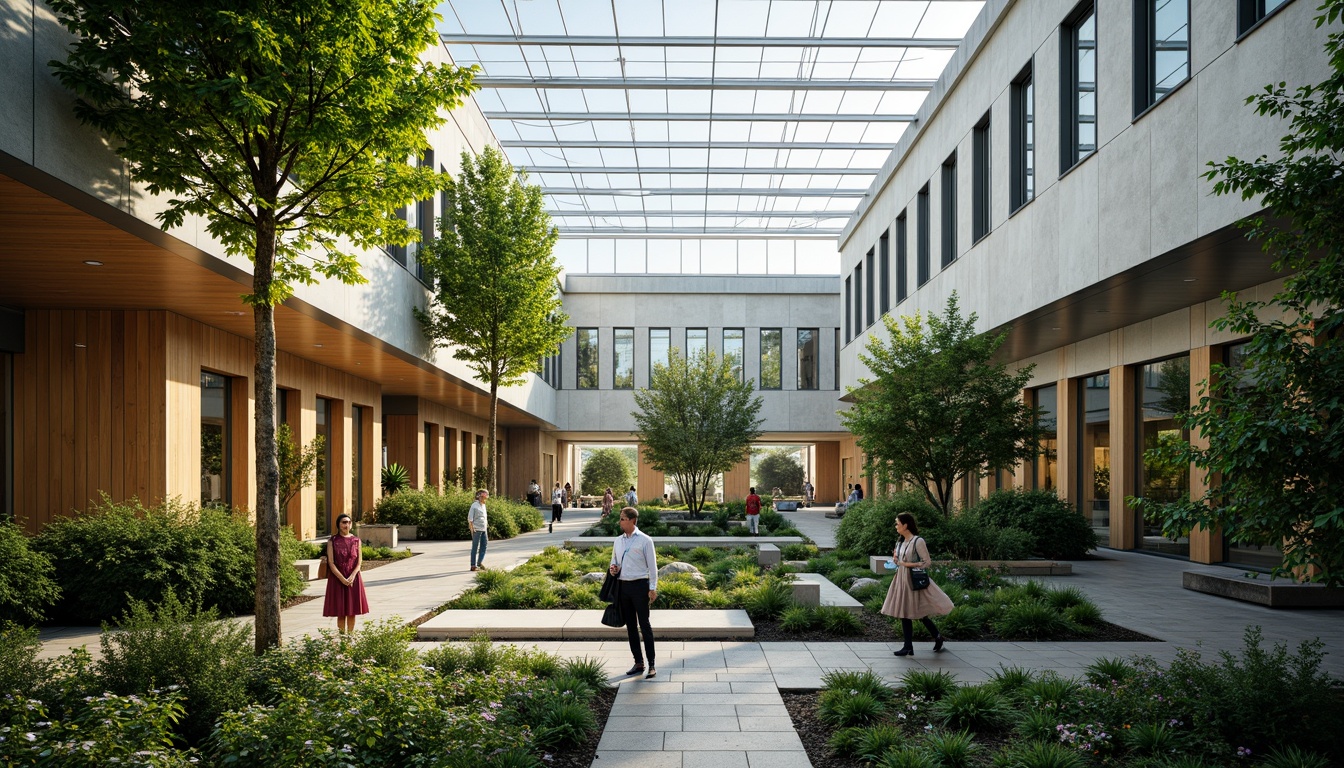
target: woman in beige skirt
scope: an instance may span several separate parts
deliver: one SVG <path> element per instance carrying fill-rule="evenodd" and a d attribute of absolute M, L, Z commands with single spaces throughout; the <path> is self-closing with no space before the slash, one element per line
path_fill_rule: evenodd
<path fill-rule="evenodd" d="M 894 656 L 913 656 L 913 619 L 920 619 L 934 639 L 933 652 L 943 650 L 944 640 L 930 616 L 949 614 L 954 607 L 950 598 L 931 580 L 925 590 L 912 590 L 910 571 L 914 568 L 929 568 L 931 561 L 926 541 L 918 535 L 917 521 L 911 513 L 899 513 L 896 520 L 896 530 L 901 537 L 892 553 L 897 569 L 881 610 L 882 614 L 901 619 L 904 646 L 895 652 Z"/>

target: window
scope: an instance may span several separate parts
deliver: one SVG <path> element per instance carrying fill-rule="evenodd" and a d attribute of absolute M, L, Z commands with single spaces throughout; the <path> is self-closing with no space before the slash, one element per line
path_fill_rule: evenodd
<path fill-rule="evenodd" d="M 1063 25 L 1061 37 L 1061 174 L 1071 168 L 1095 150 L 1097 137 L 1096 128 L 1097 47 L 1095 9 L 1090 1 L 1079 6 Z"/>
<path fill-rule="evenodd" d="M 941 267 L 945 268 L 956 260 L 957 196 L 956 171 L 956 154 L 955 152 L 941 165 Z"/>
<path fill-rule="evenodd" d="M 1134 112 L 1136 116 L 1161 99 L 1176 86 L 1188 78 L 1190 66 L 1190 23 L 1189 0 L 1134 0 Z"/>
<path fill-rule="evenodd" d="M 1141 366 L 1137 372 L 1139 377 L 1136 388 L 1139 399 L 1137 431 L 1140 454 L 1137 463 L 1139 470 L 1138 495 L 1145 499 L 1170 503 L 1188 499 L 1190 487 L 1189 464 L 1172 462 L 1166 457 L 1173 448 L 1188 443 L 1190 436 L 1189 430 L 1182 427 L 1176 417 L 1190 408 L 1190 360 L 1187 354 L 1162 361 Z M 1144 514 L 1141 518 L 1137 546 L 1146 550 L 1189 557 L 1189 534 L 1172 539 L 1164 537 L 1161 519 Z"/>
<path fill-rule="evenodd" d="M 652 381 L 654 368 L 658 365 L 668 365 L 671 346 L 670 329 L 666 328 L 652 328 L 649 332 L 649 380 Z"/>
<path fill-rule="evenodd" d="M 704 328 L 698 328 L 696 329 L 687 329 L 686 333 L 687 337 L 687 359 L 692 361 L 701 356 L 705 355 L 708 350 L 708 330 Z"/>
<path fill-rule="evenodd" d="M 1238 0 L 1238 35 L 1244 34 L 1265 18 L 1287 4 L 1291 0 Z"/>
<path fill-rule="evenodd" d="M 1010 211 L 1015 211 L 1034 198 L 1034 102 L 1033 65 L 1029 62 L 1013 82 L 1011 90 L 1011 120 L 1010 129 L 1011 157 Z"/>
<path fill-rule="evenodd" d="M 1032 391 L 1034 405 L 1037 409 L 1037 425 L 1045 432 L 1041 439 L 1038 452 L 1032 461 L 1031 488 L 1050 490 L 1058 488 L 1058 441 L 1057 437 L 1058 411 L 1057 385 L 1049 385 Z"/>
<path fill-rule="evenodd" d="M 879 241 L 880 265 L 879 295 L 880 299 L 880 314 L 884 315 L 890 310 L 890 238 L 891 232 L 889 228 L 882 235 Z"/>
<path fill-rule="evenodd" d="M 930 279 L 929 204 L 929 186 L 926 184 L 917 195 L 917 287 L 922 287 Z"/>
<path fill-rule="evenodd" d="M 364 406 L 353 406 L 351 410 L 351 442 L 353 454 L 351 464 L 351 517 L 356 522 L 362 521 L 364 490 L 364 463 L 366 459 L 366 447 L 364 437 L 364 426 L 369 417 L 368 408 Z"/>
<path fill-rule="evenodd" d="M 851 324 L 850 320 L 852 303 L 851 298 L 851 292 L 852 278 L 846 277 L 844 285 L 843 302 L 843 308 L 844 336 L 846 344 L 853 338 L 851 330 Z"/>
<path fill-rule="evenodd" d="M 840 387 L 840 364 L 839 360 L 840 354 L 840 328 L 834 329 L 835 341 L 833 355 L 834 377 L 834 390 L 839 391 Z"/>
<path fill-rule="evenodd" d="M 978 241 L 990 232 L 991 192 L 991 154 L 990 113 L 986 113 L 973 130 L 972 151 L 973 155 L 972 192 L 972 242 Z"/>
<path fill-rule="evenodd" d="M 12 463 L 13 415 L 13 355 L 7 352 L 0 352 L 0 520 L 14 520 L 13 497 L 13 468 Z"/>
<path fill-rule="evenodd" d="M 317 534 L 322 535 L 329 534 L 332 514 L 331 471 L 332 442 L 331 437 L 331 409 L 330 400 L 323 398 L 316 398 L 316 435 L 322 438 L 323 446 L 318 455 L 315 473 L 316 505 L 316 518 Z"/>
<path fill-rule="evenodd" d="M 902 211 L 896 220 L 896 300 L 898 304 L 906 299 L 908 295 L 908 225 L 906 209 Z"/>
<path fill-rule="evenodd" d="M 759 389 L 782 389 L 782 329 L 760 329 L 760 378 Z"/>
<path fill-rule="evenodd" d="M 594 328 L 580 328 L 576 330 L 577 389 L 598 389 L 598 330 Z"/>
<path fill-rule="evenodd" d="M 417 203 L 417 224 L 420 234 L 420 241 L 416 245 L 417 253 L 433 240 L 435 236 L 435 201 L 432 196 Z M 425 151 L 419 162 L 419 167 L 433 169 L 435 165 L 434 151 L 430 149 Z M 417 257 L 417 262 L 415 274 L 420 281 L 425 282 L 429 279 L 424 270 L 423 259 Z"/>
<path fill-rule="evenodd" d="M 819 390 L 818 347 L 819 336 L 818 329 L 797 329 L 797 390 Z"/>
<path fill-rule="evenodd" d="M 864 318 L 864 269 L 862 261 L 854 269 L 854 316 L 853 320 L 856 338 L 865 330 Z"/>
<path fill-rule="evenodd" d="M 875 321 L 875 284 L 876 280 L 875 257 L 875 248 L 870 248 L 866 256 L 866 262 L 865 273 L 867 277 L 865 294 L 866 318 L 865 328 L 871 326 Z"/>
<path fill-rule="evenodd" d="M 230 506 L 231 465 L 230 456 L 231 446 L 230 381 L 227 377 L 202 370 L 200 379 L 201 399 L 201 506 Z"/>
<path fill-rule="evenodd" d="M 737 376 L 739 382 L 744 381 L 744 329 L 723 329 L 723 354 L 724 360 L 729 362 Z"/>
<path fill-rule="evenodd" d="M 437 485 L 434 469 L 438 462 L 437 457 L 438 451 L 437 446 L 438 426 L 430 422 L 425 422 L 422 429 L 424 465 L 424 484 L 420 487 L 426 490 Z"/>
<path fill-rule="evenodd" d="M 630 328 L 617 328 L 612 331 L 614 336 L 613 389 L 634 389 L 634 330 Z"/>
<path fill-rule="evenodd" d="M 1112 488 L 1111 477 L 1110 432 L 1110 395 L 1109 374 L 1104 373 L 1082 379 L 1079 383 L 1081 390 L 1079 401 L 1083 413 L 1079 426 L 1081 433 L 1080 445 L 1081 455 L 1079 463 L 1082 476 L 1083 513 L 1104 545 L 1110 539 L 1110 498 L 1122 499 L 1132 491 L 1130 487 Z"/>

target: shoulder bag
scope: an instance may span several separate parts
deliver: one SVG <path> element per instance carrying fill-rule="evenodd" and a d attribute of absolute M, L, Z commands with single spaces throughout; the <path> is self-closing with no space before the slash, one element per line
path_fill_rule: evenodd
<path fill-rule="evenodd" d="M 926 569 L 922 568 L 912 568 L 910 571 L 910 577 L 911 589 L 914 591 L 920 591 L 926 589 L 930 583 L 930 577 Z M 916 548 L 916 554 L 918 555 L 917 545 Z"/>
<path fill-rule="evenodd" d="M 621 627 L 625 625 L 619 603 L 613 602 L 606 607 L 600 622 L 604 625 L 612 627 Z"/>
<path fill-rule="evenodd" d="M 617 577 L 608 572 L 605 577 L 599 593 L 599 597 L 603 602 L 610 603 L 616 603 L 619 589 Z"/>
<path fill-rule="evenodd" d="M 320 580 L 328 578 L 329 574 L 328 558 L 324 555 L 319 559 L 316 578 Z"/>

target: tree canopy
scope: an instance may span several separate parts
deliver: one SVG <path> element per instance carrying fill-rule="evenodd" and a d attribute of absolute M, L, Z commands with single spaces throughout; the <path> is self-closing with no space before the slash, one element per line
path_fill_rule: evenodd
<path fill-rule="evenodd" d="M 740 382 L 731 360 L 720 359 L 712 350 L 697 355 L 689 361 L 676 349 L 672 349 L 667 365 L 655 364 L 649 388 L 637 390 L 633 395 L 639 410 L 633 413 L 646 460 L 652 467 L 672 477 L 691 513 L 696 515 L 703 508 L 709 484 L 714 476 L 731 468 L 748 457 L 751 443 L 761 435 L 759 413 L 762 404 L 761 397 L 753 395 L 753 381 Z"/>
<path fill-rule="evenodd" d="M 521 384 L 543 357 L 553 354 L 569 331 L 565 324 L 569 317 L 562 312 L 557 280 L 560 270 L 551 252 L 558 235 L 546 211 L 540 187 L 526 184 L 526 174 L 515 173 L 513 166 L 493 147 L 487 146 L 477 157 L 463 152 L 461 173 L 447 188 L 448 205 L 439 237 L 422 250 L 423 263 L 434 284 L 434 299 L 428 311 L 415 310 L 428 336 L 435 344 L 453 349 L 453 357 L 468 364 L 480 380 L 489 385 L 490 408 L 486 471 L 489 490 L 497 491 L 496 455 L 498 414 L 499 388 Z"/>
<path fill-rule="evenodd" d="M 74 35 L 67 60 L 50 62 L 59 80 L 76 95 L 75 116 L 110 136 L 132 179 L 163 199 L 158 221 L 171 230 L 196 215 L 228 255 L 245 255 L 254 262 L 251 292 L 242 298 L 253 310 L 255 354 L 256 554 L 257 586 L 255 635 L 258 652 L 280 642 L 278 470 L 276 441 L 274 305 L 288 298 L 296 286 L 327 278 L 360 283 L 359 251 L 411 242 L 418 235 L 394 214 L 398 207 L 431 197 L 444 183 L 439 173 L 407 162 L 428 148 L 425 131 L 438 127 L 472 90 L 472 70 L 422 60 L 421 53 L 440 44 L 431 0 L 304 0 L 281 4 L 238 3 L 233 0 L 49 0 L 61 23 Z"/>
<path fill-rule="evenodd" d="M 757 479 L 756 486 L 761 493 L 768 493 L 778 486 L 786 495 L 799 495 L 805 478 L 805 470 L 798 460 L 796 452 L 785 449 L 776 449 L 766 453 L 761 459 L 756 469 Z"/>
<path fill-rule="evenodd" d="M 1282 289 L 1267 301 L 1244 301 L 1234 293 L 1223 294 L 1229 310 L 1211 326 L 1248 338 L 1239 365 L 1213 365 L 1213 377 L 1202 383 L 1197 403 L 1178 419 L 1201 439 L 1169 447 L 1168 453 L 1216 479 L 1201 497 L 1164 503 L 1148 499 L 1129 499 L 1139 508 L 1162 519 L 1164 532 L 1171 537 L 1199 527 L 1218 528 L 1231 543 L 1282 546 L 1283 558 L 1275 573 L 1302 576 L 1334 586 L 1344 585 L 1344 361 L 1344 132 L 1344 30 L 1330 31 L 1325 47 L 1333 72 L 1324 81 L 1290 90 L 1282 82 L 1246 99 L 1260 115 L 1288 121 L 1291 132 L 1281 139 L 1274 159 L 1212 161 L 1205 177 L 1214 182 L 1214 194 L 1257 199 L 1269 213 L 1242 221 L 1251 238 L 1260 240 L 1277 270 L 1287 273 Z M 1316 26 L 1335 25 L 1344 13 L 1344 0 L 1330 0 L 1321 7 Z"/>
<path fill-rule="evenodd" d="M 1019 461 L 1037 454 L 1042 434 L 1034 408 L 1021 400 L 1021 391 L 1032 375 L 1030 366 L 1008 374 L 1005 364 L 992 362 L 996 352 L 1006 339 L 1006 334 L 978 334 L 974 329 L 977 316 L 962 317 L 955 292 L 948 300 L 944 315 L 883 317 L 891 342 L 872 337 L 860 358 L 873 376 L 848 389 L 854 405 L 840 414 L 843 425 L 852 432 L 879 474 L 915 485 L 944 516 L 950 512 L 953 489 L 962 478 L 1013 467 Z"/>
<path fill-rule="evenodd" d="M 580 480 L 580 492 L 587 495 L 600 495 L 609 487 L 613 489 L 615 496 L 620 497 L 628 487 L 634 484 L 635 468 L 625 450 L 618 448 L 600 448 L 591 452 L 584 462 Z"/>

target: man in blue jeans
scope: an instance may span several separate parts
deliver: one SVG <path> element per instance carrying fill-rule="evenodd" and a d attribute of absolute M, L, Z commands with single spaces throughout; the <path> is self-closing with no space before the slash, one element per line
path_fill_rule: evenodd
<path fill-rule="evenodd" d="M 468 516 L 468 524 L 471 534 L 470 571 L 486 570 L 483 562 L 487 545 L 488 522 L 487 518 L 486 501 L 489 496 L 488 490 L 480 489 L 475 493 L 475 501 L 471 504 Z"/>

